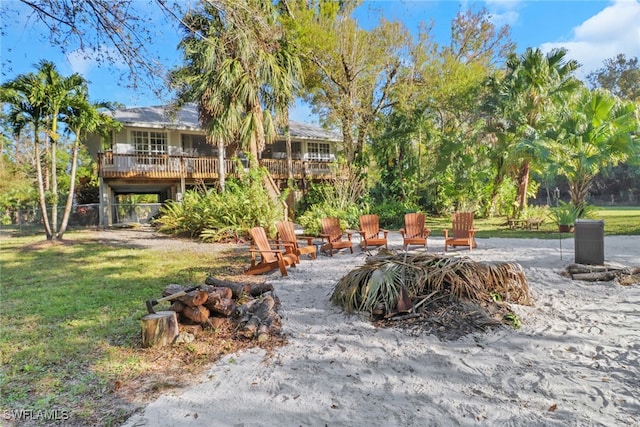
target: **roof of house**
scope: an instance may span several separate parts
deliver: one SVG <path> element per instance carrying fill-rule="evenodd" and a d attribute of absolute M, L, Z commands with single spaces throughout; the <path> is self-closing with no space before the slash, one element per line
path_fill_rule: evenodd
<path fill-rule="evenodd" d="M 161 106 L 139 107 L 115 110 L 112 114 L 114 119 L 128 126 L 182 130 L 202 131 L 198 117 L 199 117 L 197 105 L 192 103 L 184 106 L 177 111 L 173 112 L 170 106 Z M 342 141 L 341 137 L 335 133 L 326 130 L 317 126 L 299 122 L 291 121 L 290 126 L 291 138 L 298 139 Z"/>

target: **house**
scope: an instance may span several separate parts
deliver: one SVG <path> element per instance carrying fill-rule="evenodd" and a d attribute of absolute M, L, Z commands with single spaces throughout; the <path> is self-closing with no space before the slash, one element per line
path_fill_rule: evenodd
<path fill-rule="evenodd" d="M 117 110 L 113 112 L 113 117 L 124 125 L 120 132 L 114 132 L 106 143 L 96 136 L 89 138 L 88 143 L 89 152 L 97 160 L 100 185 L 100 226 L 109 226 L 118 221 L 116 208 L 122 195 L 136 194 L 155 195 L 159 204 L 169 199 L 180 200 L 183 192 L 196 185 L 214 186 L 219 178 L 219 159 L 217 147 L 207 143 L 204 132 L 199 124 L 197 105 L 189 104 L 173 113 L 168 106 L 143 107 Z M 293 175 L 299 188 L 307 188 L 309 183 L 328 179 L 334 177 L 330 165 L 335 159 L 340 137 L 319 127 L 291 121 L 290 128 L 293 164 Z M 282 134 L 271 144 L 267 144 L 260 156 L 260 163 L 270 172 L 275 192 L 286 187 L 287 177 L 285 140 Z M 238 148 L 230 144 L 223 155 L 226 174 L 233 175 L 239 164 L 233 160 Z"/>

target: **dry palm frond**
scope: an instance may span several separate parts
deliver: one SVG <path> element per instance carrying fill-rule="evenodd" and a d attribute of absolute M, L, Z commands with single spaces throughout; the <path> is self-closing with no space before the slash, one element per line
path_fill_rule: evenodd
<path fill-rule="evenodd" d="M 402 274 L 402 267 L 392 262 L 384 261 L 377 263 L 366 263 L 367 267 L 354 270 L 340 280 L 334 289 L 331 300 L 349 312 L 360 311 L 372 312 L 377 307 L 382 305 L 386 312 L 397 304 L 399 294 L 404 282 Z"/>
<path fill-rule="evenodd" d="M 494 263 L 492 264 L 482 264 L 486 269 L 484 272 L 484 281 L 486 289 L 490 292 L 494 292 L 500 294 L 503 300 L 523 305 L 532 305 L 531 301 L 528 284 L 523 270 L 519 264 L 513 263 Z"/>
<path fill-rule="evenodd" d="M 349 312 L 362 311 L 373 314 L 374 309 L 382 307 L 388 313 L 396 307 L 401 288 L 405 289 L 412 300 L 421 299 L 423 304 L 425 295 L 435 298 L 449 297 L 455 300 L 467 300 L 473 302 L 483 302 L 492 301 L 491 293 L 499 293 L 503 300 L 530 305 L 529 290 L 526 278 L 519 264 L 511 263 L 477 263 L 466 257 L 444 257 L 421 253 L 413 255 L 395 255 L 380 254 L 370 257 L 364 265 L 352 271 L 339 280 L 333 291 L 332 301 Z"/>

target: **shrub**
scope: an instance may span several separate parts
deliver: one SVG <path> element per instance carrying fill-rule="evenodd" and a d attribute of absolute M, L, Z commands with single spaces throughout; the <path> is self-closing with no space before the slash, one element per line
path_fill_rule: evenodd
<path fill-rule="evenodd" d="M 161 208 L 160 215 L 155 222 L 160 231 L 172 233 L 185 233 L 191 236 L 197 236 L 206 241 L 223 242 L 247 237 L 249 229 L 255 226 L 263 226 L 268 233 L 273 233 L 275 221 L 284 217 L 284 211 L 280 201 L 273 200 L 262 186 L 262 171 L 258 169 L 236 179 L 230 179 L 227 183 L 225 191 L 218 191 L 214 189 L 204 190 L 192 190 L 185 192 L 182 202 L 169 201 Z"/>
<path fill-rule="evenodd" d="M 405 203 L 393 200 L 388 200 L 376 205 L 373 205 L 370 212 L 379 216 L 380 226 L 384 228 L 401 228 L 404 224 L 404 214 L 410 212 L 415 212 L 419 210 L 413 203 Z"/>

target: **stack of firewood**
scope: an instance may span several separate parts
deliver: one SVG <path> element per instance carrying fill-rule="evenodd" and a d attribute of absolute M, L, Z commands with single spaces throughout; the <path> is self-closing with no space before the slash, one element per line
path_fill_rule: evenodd
<path fill-rule="evenodd" d="M 238 335 L 242 337 L 262 341 L 266 341 L 270 336 L 279 334 L 281 323 L 281 319 L 277 312 L 278 300 L 273 291 L 273 286 L 269 284 L 242 284 L 208 277 L 204 285 L 174 300 L 170 309 L 177 313 L 178 319 L 182 329 L 192 331 L 205 327 L 216 327 L 222 322 L 229 320 L 235 323 Z M 163 296 L 168 296 L 184 290 L 186 286 L 170 284 L 163 290 Z"/>

